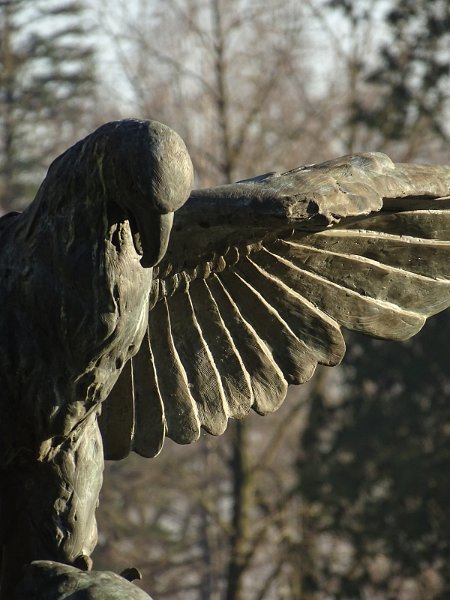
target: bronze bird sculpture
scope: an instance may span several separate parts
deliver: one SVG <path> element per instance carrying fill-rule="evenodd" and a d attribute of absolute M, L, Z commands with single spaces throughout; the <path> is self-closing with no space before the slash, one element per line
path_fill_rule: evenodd
<path fill-rule="evenodd" d="M 450 168 L 396 164 L 383 154 L 359 154 L 282 173 L 271 173 L 231 185 L 191 192 L 194 171 L 183 141 L 171 129 L 155 121 L 123 120 L 105 125 L 55 159 L 33 203 L 22 214 L 9 214 L 0 219 L 0 486 L 1 600 L 24 597 L 16 587 L 24 566 L 38 559 L 73 565 L 86 564 L 96 542 L 95 514 L 105 458 L 119 459 L 133 451 L 150 458 L 160 451 L 166 434 L 181 444 L 196 441 L 202 429 L 217 436 L 225 430 L 229 418 L 241 418 L 252 409 L 263 415 L 275 410 L 283 402 L 288 385 L 307 382 L 318 364 L 337 365 L 346 353 L 341 327 L 384 339 L 405 340 L 421 329 L 427 317 L 450 306 Z"/>

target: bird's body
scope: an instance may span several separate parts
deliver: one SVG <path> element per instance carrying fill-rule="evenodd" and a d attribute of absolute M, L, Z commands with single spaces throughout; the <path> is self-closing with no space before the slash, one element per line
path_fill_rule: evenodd
<path fill-rule="evenodd" d="M 0 460 L 2 468 L 1 491 L 7 525 L 3 528 L 5 569 L 39 557 L 73 563 L 79 555 L 90 555 L 96 543 L 95 511 L 102 479 L 103 451 L 97 420 L 102 401 L 108 396 L 124 365 L 140 346 L 148 318 L 148 297 L 153 269 L 143 269 L 133 245 L 129 224 L 124 215 L 110 219 L 107 208 L 98 201 L 79 211 L 64 205 L 58 207 L 58 218 L 49 218 L 43 205 L 36 220 L 33 210 L 9 219 L 0 233 L 0 247 L 14 251 L 1 255 L 0 306 L 15 304 L 7 319 L 0 319 L 0 379 L 2 386 L 0 409 Z M 89 242 L 80 246 L 77 231 Z M 26 495 L 18 493 L 20 488 L 28 490 Z M 32 540 L 29 548 L 23 540 Z"/>
<path fill-rule="evenodd" d="M 2 306 L 15 305 L 8 317 L 0 320 L 0 358 L 2 389 L 1 411 L 5 410 L 15 414 L 19 430 L 8 427 L 9 419 L 3 418 L 0 422 L 5 429 L 0 436 L 0 460 L 5 467 L 19 452 L 28 451 L 41 460 L 91 412 L 108 396 L 124 364 L 139 348 L 148 318 L 148 297 L 153 269 L 143 269 L 133 245 L 129 224 L 124 215 L 108 220 L 108 209 L 99 203 L 92 203 L 84 210 L 61 206 L 57 219 L 49 218 L 44 207 L 39 207 L 39 219 L 34 216 L 36 209 L 8 219 L 0 231 L 1 262 L 0 302 Z M 17 438 L 5 446 L 9 436 L 14 434 Z M 80 231 L 87 243 L 79 244 Z"/>
<path fill-rule="evenodd" d="M 78 143 L 54 162 L 32 205 L 21 214 L 3 217 L 0 221 L 0 305 L 8 308 L 8 318 L 0 318 L 0 455 L 2 567 L 14 581 L 23 564 L 40 557 L 73 564 L 80 555 L 90 555 L 96 543 L 95 511 L 102 481 L 103 449 L 97 421 L 102 402 L 106 399 L 125 365 L 139 348 L 147 325 L 152 269 L 141 267 L 142 256 L 136 249 L 129 213 L 103 189 L 101 162 L 105 151 L 113 152 L 111 130 Z M 2 598 L 10 598 L 11 591 L 3 581 Z M 145 137 L 147 124 L 135 122 L 137 127 Z M 60 194 L 61 186 L 68 191 Z"/>
<path fill-rule="evenodd" d="M 130 120 L 107 124 L 54 161 L 33 203 L 23 214 L 0 218 L 0 527 L 2 573 L 0 598 L 11 600 L 23 565 L 37 559 L 77 564 L 92 552 L 96 542 L 95 510 L 102 481 L 104 450 L 107 458 L 123 458 L 131 449 L 147 457 L 158 454 L 166 434 L 182 444 L 196 440 L 202 428 L 213 434 L 222 434 L 230 417 L 242 417 L 252 408 L 263 414 L 275 410 L 285 398 L 287 385 L 309 380 L 317 364 L 336 365 L 346 352 L 341 327 L 388 339 L 404 340 L 420 330 L 427 317 L 450 306 L 450 205 L 450 168 L 395 165 L 383 154 L 356 155 L 279 174 L 270 174 L 228 186 L 193 193 L 183 208 L 192 186 L 192 165 L 182 140 L 160 123 Z M 173 237 L 167 246 L 175 210 Z M 97 423 L 101 412 L 102 434 Z"/>

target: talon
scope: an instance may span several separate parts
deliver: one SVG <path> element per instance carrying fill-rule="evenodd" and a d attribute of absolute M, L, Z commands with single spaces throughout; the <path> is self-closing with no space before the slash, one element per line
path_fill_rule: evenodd
<path fill-rule="evenodd" d="M 93 562 L 92 560 L 89 556 L 82 554 L 77 557 L 76 558 L 73 563 L 73 566 L 78 568 L 83 571 L 90 571 L 92 570 Z"/>
<path fill-rule="evenodd" d="M 120 576 L 131 582 L 135 580 L 142 580 L 142 575 L 140 571 L 136 568 L 135 567 L 131 567 L 123 570 L 120 574 Z"/>

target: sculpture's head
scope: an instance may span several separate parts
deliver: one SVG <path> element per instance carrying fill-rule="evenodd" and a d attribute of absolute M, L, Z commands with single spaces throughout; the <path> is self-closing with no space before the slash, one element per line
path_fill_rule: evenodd
<path fill-rule="evenodd" d="M 184 142 L 179 135 L 167 126 L 155 121 L 125 120 L 103 126 L 106 130 L 108 155 L 105 161 L 103 176 L 108 178 L 108 193 L 112 192 L 112 199 L 125 211 L 130 223 L 136 251 L 141 255 L 141 264 L 145 267 L 155 266 L 163 257 L 167 248 L 175 210 L 182 206 L 188 198 L 193 184 L 193 166 Z"/>
<path fill-rule="evenodd" d="M 62 206 L 66 208 L 66 217 L 75 221 L 74 213 L 82 210 L 86 213 L 93 208 L 97 209 L 99 199 L 103 200 L 102 207 L 106 205 L 113 219 L 128 219 L 132 232 L 135 249 L 141 257 L 141 263 L 145 268 L 157 264 L 165 254 L 169 240 L 174 211 L 181 207 L 189 197 L 193 183 L 193 166 L 184 142 L 177 133 L 159 122 L 127 119 L 105 124 L 70 148 L 53 162 L 35 200 L 28 210 L 27 228 L 30 234 L 43 208 L 51 217 L 59 213 Z"/>

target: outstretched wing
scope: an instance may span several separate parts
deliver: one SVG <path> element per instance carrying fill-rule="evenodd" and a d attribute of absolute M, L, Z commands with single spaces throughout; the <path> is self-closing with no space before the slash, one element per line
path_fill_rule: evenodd
<path fill-rule="evenodd" d="M 223 433 L 230 417 L 242 418 L 251 408 L 262 414 L 276 410 L 284 399 L 288 385 L 306 382 L 313 374 L 317 364 L 338 365 L 346 350 L 340 327 L 387 339 L 405 340 L 420 330 L 427 317 L 450 306 L 450 198 L 450 168 L 393 164 L 384 154 L 363 154 L 300 168 L 283 174 L 270 174 L 235 184 L 193 193 L 186 205 L 177 212 L 169 250 L 163 262 L 155 269 L 148 332 L 140 349 L 108 399 L 103 420 L 106 457 L 121 458 L 132 449 L 145 457 L 158 454 L 166 434 L 180 444 L 196 441 L 202 428 L 215 435 Z"/>

